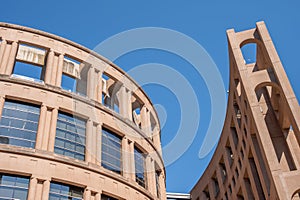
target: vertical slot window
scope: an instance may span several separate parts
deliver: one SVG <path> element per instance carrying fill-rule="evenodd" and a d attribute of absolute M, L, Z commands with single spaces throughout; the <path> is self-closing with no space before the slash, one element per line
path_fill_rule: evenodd
<path fill-rule="evenodd" d="M 109 130 L 105 128 L 103 128 L 102 133 L 102 160 L 101 162 L 103 167 L 110 170 L 115 172 L 121 174 L 121 163 L 122 165 L 121 156 L 121 137 L 120 137 L 114 133 Z"/>
<path fill-rule="evenodd" d="M 146 188 L 146 184 L 145 167 L 145 156 L 139 149 L 135 147 L 134 149 L 135 167 L 136 182 L 141 186 L 145 188 Z"/>

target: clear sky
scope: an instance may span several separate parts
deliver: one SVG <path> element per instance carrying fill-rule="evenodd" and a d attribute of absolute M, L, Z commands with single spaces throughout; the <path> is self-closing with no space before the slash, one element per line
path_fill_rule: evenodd
<path fill-rule="evenodd" d="M 264 20 L 266 23 L 298 99 L 300 95 L 299 70 L 300 23 L 299 1 L 260 1 L 256 0 L 250 1 L 231 0 L 227 1 L 175 0 L 157 0 L 145 1 L 141 0 L 119 1 L 112 0 L 108 1 L 97 0 L 91 1 L 73 1 L 67 0 L 37 1 L 7 0 L 1 2 L 0 21 L 22 25 L 38 29 L 58 35 L 93 49 L 101 42 L 114 35 L 130 29 L 146 27 L 159 27 L 171 29 L 182 33 L 193 39 L 207 51 L 217 66 L 226 90 L 228 89 L 229 69 L 226 33 L 227 29 L 233 28 L 237 31 L 254 28 L 257 21 Z M 203 78 L 185 58 L 163 50 L 146 48 L 127 53 L 114 61 L 118 65 L 127 72 L 141 65 L 152 63 L 157 63 L 167 66 L 182 75 L 189 83 L 195 93 L 198 102 L 200 119 L 199 126 L 189 148 L 175 161 L 167 164 L 167 190 L 171 192 L 189 192 L 204 171 L 212 155 L 212 152 L 201 160 L 198 155 L 203 139 L 206 134 L 211 115 L 211 103 L 209 90 Z M 176 136 L 182 121 L 182 111 L 185 107 L 180 107 L 181 103 L 177 93 L 172 92 L 169 88 L 154 81 L 153 84 L 146 83 L 143 87 L 154 103 L 158 105 L 162 123 L 162 147 L 167 146 Z M 176 78 L 170 86 L 177 87 L 179 83 Z M 224 116 L 214 119 L 222 124 Z M 165 158 L 174 156 L 169 152 L 164 154 Z M 179 147 L 171 148 L 175 155 Z M 194 124 L 195 119 L 191 117 L 189 121 Z M 158 79 L 163 77 L 157 75 Z M 148 65 L 144 65 L 150 69 Z"/>

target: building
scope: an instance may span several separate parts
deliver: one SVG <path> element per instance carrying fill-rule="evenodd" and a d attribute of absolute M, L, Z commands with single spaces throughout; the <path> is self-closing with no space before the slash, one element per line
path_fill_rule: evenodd
<path fill-rule="evenodd" d="M 99 200 L 134 199 L 153 200 L 166 199 L 165 184 L 165 174 L 161 151 L 159 120 L 150 100 L 137 83 L 118 67 L 109 61 L 88 49 L 66 39 L 47 33 L 29 28 L 10 24 L 0 23 L 0 159 L 0 199 L 42 200 L 53 199 L 70 199 Z"/>
<path fill-rule="evenodd" d="M 257 22 L 256 28 L 236 33 L 233 29 L 227 31 L 230 63 L 230 87 L 226 119 L 219 142 L 211 161 L 200 179 L 191 191 L 192 200 L 212 199 L 300 199 L 300 150 L 299 146 L 300 138 L 300 110 L 299 105 L 267 29 L 263 22 Z M 245 58 L 241 50 L 248 45 L 256 45 L 256 60 L 251 62 Z"/>

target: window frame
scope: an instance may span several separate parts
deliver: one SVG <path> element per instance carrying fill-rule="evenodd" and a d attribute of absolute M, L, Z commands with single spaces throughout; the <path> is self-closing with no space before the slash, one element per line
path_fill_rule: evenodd
<path fill-rule="evenodd" d="M 39 105 L 34 104 L 16 100 L 6 99 L 3 106 L 2 115 L 0 119 L 0 133 L 1 139 L 5 138 L 12 141 L 19 142 L 24 141 L 22 142 L 30 143 L 30 145 L 25 145 L 27 144 L 20 145 L 7 142 L 0 142 L 2 144 L 6 144 L 8 145 L 22 147 L 34 149 L 36 144 L 37 135 L 38 131 L 38 127 L 40 119 L 40 115 L 41 109 Z M 7 128 L 9 131 L 6 136 L 4 132 L 1 132 L 2 127 L 5 131 Z M 7 120 L 8 126 L 6 125 L 4 120 Z M 32 114 L 31 119 L 29 118 L 29 114 Z M 27 117 L 22 119 L 22 115 Z M 9 116 L 14 113 L 16 115 Z M 22 125 L 22 128 L 16 126 L 19 126 Z M 28 134 L 35 134 L 30 136 Z M 36 119 L 34 122 L 34 117 Z M 28 133 L 26 135 L 23 133 Z M 27 126 L 27 128 L 24 127 Z"/>
<path fill-rule="evenodd" d="M 134 156 L 135 174 L 135 179 L 138 184 L 146 189 L 147 189 L 147 182 L 146 165 L 146 157 L 145 153 L 141 150 L 140 149 L 139 147 L 135 146 L 134 147 Z M 142 166 L 143 170 L 143 173 L 139 173 L 138 169 L 137 168 L 138 165 Z M 142 157 L 142 164 L 137 162 L 139 161 Z M 142 174 L 143 174 L 143 177 L 141 178 L 137 175 Z"/>
<path fill-rule="evenodd" d="M 8 198 L 6 199 L 13 198 L 11 199 L 20 198 L 20 196 L 17 196 L 15 192 L 18 191 L 22 190 L 26 192 L 26 198 L 27 200 L 29 191 L 30 183 L 30 178 L 25 176 L 15 175 L 8 174 L 4 173 L 0 173 L 0 195 L 2 198 Z M 8 177 L 16 179 L 15 180 L 13 183 L 13 185 L 3 184 L 3 176 Z M 10 190 L 9 189 L 13 191 L 12 194 L 12 196 L 2 196 L 1 192 L 2 188 L 6 189 Z M 20 184 L 26 184 L 27 187 L 23 187 L 19 185 L 17 185 L 21 183 L 16 181 L 19 179 L 22 179 L 22 183 Z M 21 196 L 22 199 L 25 196 Z M 23 182 L 25 180 L 28 182 Z"/>
<path fill-rule="evenodd" d="M 50 184 L 49 196 L 49 200 L 51 200 L 51 195 L 60 196 L 58 197 L 63 197 L 72 198 L 72 200 L 82 200 L 84 197 L 84 189 L 83 187 L 79 187 L 74 185 L 66 184 L 61 182 L 55 181 L 51 181 Z M 81 197 L 74 196 L 74 189 L 81 189 Z M 53 185 L 57 185 L 61 187 L 60 188 L 59 192 L 54 191 L 50 190 L 53 189 Z M 63 187 L 68 187 L 68 191 L 63 190 L 62 191 Z M 63 193 L 63 192 L 67 192 L 68 194 Z"/>
<path fill-rule="evenodd" d="M 27 80 L 40 83 L 44 83 L 45 73 L 46 69 L 46 65 L 48 53 L 48 50 L 45 48 L 31 44 L 23 43 L 19 43 L 18 46 L 17 52 L 15 56 L 15 60 L 13 70 L 11 76 L 14 78 L 19 78 L 25 80 Z M 19 59 L 17 57 L 20 46 L 23 46 L 31 48 L 38 50 L 44 51 L 44 63 L 42 64 L 37 63 Z M 23 74 L 16 74 L 15 72 L 17 65 L 17 63 L 21 64 L 30 65 L 30 67 L 32 67 L 41 68 L 39 76 L 39 78 L 34 77 L 25 75 Z M 27 66 L 18 66 L 21 67 L 29 67 Z"/>
<path fill-rule="evenodd" d="M 105 168 L 106 169 L 110 170 L 114 172 L 122 175 L 123 173 L 123 162 L 122 145 L 122 136 L 121 136 L 110 129 L 106 127 L 102 127 L 101 138 L 102 138 L 101 141 L 101 166 Z M 102 162 L 105 160 L 104 159 L 103 160 L 104 156 L 103 154 L 107 154 L 109 158 L 110 157 L 114 157 L 105 152 L 104 151 L 104 135 L 106 134 L 110 134 L 108 135 L 113 136 L 109 138 L 113 139 L 112 137 L 119 139 L 119 142 L 117 142 L 114 140 L 107 141 L 110 142 L 119 143 L 120 147 L 119 149 L 115 149 L 114 147 L 114 150 L 119 150 L 120 157 L 119 160 L 120 162 L 119 171 L 112 169 L 115 167 L 113 166 L 111 168 L 103 164 L 106 164 Z M 111 163 L 108 163 L 108 161 L 104 161 L 109 165 L 113 165 Z M 110 149 L 107 149 L 108 151 L 111 150 L 109 145 L 106 146 Z M 107 139 L 109 139 L 108 137 Z M 116 159 L 118 159 L 117 157 Z"/>
<path fill-rule="evenodd" d="M 85 161 L 86 157 L 85 153 L 86 151 L 86 138 L 87 124 L 87 120 L 81 117 L 74 115 L 68 113 L 63 111 L 59 111 L 58 113 L 56 129 L 55 140 L 54 149 L 54 153 L 78 160 Z M 70 126 L 70 128 L 74 128 L 76 130 L 73 130 L 66 128 L 59 127 L 59 123 L 66 126 Z M 66 144 L 70 145 L 70 146 L 74 145 L 74 149 L 66 148 Z M 84 130 L 84 135 L 79 133 L 78 132 L 79 127 L 83 132 Z M 68 152 L 74 154 L 74 156 L 67 155 L 64 153 Z M 63 142 L 64 147 L 58 145 L 60 141 L 62 144 Z M 78 151 L 77 148 L 80 149 L 80 147 L 83 148 L 82 152 Z M 63 136 L 58 134 L 58 133 L 62 134 L 66 134 Z M 71 137 L 73 136 L 75 138 L 68 138 L 66 137 Z M 76 155 L 79 156 L 83 156 L 80 158 L 81 157 L 76 157 Z M 59 118 L 61 114 L 62 118 Z M 78 123 L 82 123 L 81 125 Z M 79 142 L 82 141 L 81 143 Z"/>

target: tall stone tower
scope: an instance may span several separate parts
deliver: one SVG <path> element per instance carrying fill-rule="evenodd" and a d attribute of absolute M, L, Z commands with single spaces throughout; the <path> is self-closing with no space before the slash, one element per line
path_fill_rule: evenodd
<path fill-rule="evenodd" d="M 236 33 L 233 29 L 227 31 L 230 63 L 230 89 L 226 119 L 219 143 L 208 167 L 199 181 L 191 191 L 192 200 L 209 199 L 299 199 L 300 189 L 300 150 L 299 146 L 300 138 L 300 108 L 294 93 L 264 22 L 257 22 L 256 28 Z M 250 62 L 243 57 L 242 49 L 247 45 L 256 45 L 256 59 Z"/>

